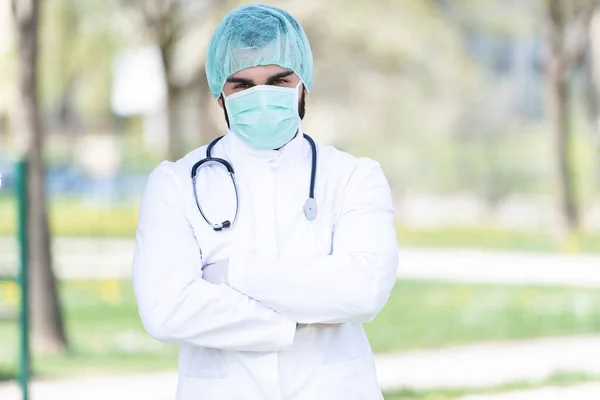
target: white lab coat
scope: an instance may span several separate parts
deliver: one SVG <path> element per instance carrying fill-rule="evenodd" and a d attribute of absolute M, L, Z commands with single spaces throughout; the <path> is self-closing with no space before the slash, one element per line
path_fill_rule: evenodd
<path fill-rule="evenodd" d="M 370 346 L 361 324 L 372 320 L 384 305 L 395 282 L 398 254 L 391 195 L 388 183 L 378 163 L 368 159 L 359 159 L 330 147 L 319 146 L 315 194 L 318 210 L 317 220 L 307 221 L 302 209 L 309 192 L 311 157 L 310 145 L 300 134 L 279 151 L 256 151 L 229 131 L 213 150 L 213 155 L 230 161 L 234 167 L 239 190 L 240 210 L 237 224 L 230 230 L 215 232 L 205 222 L 196 206 L 190 175 L 192 164 L 205 157 L 206 145 L 195 150 L 176 162 L 162 162 L 150 175 L 141 206 L 133 267 L 134 288 L 143 325 L 150 335 L 161 341 L 180 345 L 178 400 L 382 400 Z M 230 179 L 222 166 L 212 165 L 198 171 L 199 199 L 208 218 L 215 223 L 232 218 L 235 210 L 235 200 Z M 229 283 L 216 285 L 202 279 L 202 267 L 229 258 Z M 297 323 L 339 323 L 330 327 L 297 327 Z"/>

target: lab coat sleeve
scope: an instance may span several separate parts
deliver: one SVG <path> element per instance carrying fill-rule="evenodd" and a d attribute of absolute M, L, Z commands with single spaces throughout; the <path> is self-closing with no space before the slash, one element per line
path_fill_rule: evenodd
<path fill-rule="evenodd" d="M 143 196 L 138 223 L 133 264 L 133 281 L 139 314 L 144 327 L 151 336 L 163 342 L 191 345 L 237 351 L 276 351 L 292 344 L 295 335 L 296 323 L 267 307 L 226 285 L 215 285 L 203 280 L 201 274 L 202 256 L 190 224 L 184 213 L 184 183 L 167 162 L 163 162 L 150 176 Z"/>
<path fill-rule="evenodd" d="M 361 159 L 350 177 L 344 192 L 333 234 L 333 247 L 331 255 L 311 257 L 265 257 L 247 254 L 236 254 L 230 259 L 229 274 L 229 285 L 290 318 L 300 323 L 325 323 L 370 322 L 385 305 L 396 279 L 398 264 L 398 249 L 391 192 L 387 181 L 379 164 L 371 160 Z"/>

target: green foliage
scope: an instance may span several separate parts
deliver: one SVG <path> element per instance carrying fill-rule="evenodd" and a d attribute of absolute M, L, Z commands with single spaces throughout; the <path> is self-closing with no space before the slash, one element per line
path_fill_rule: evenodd
<path fill-rule="evenodd" d="M 41 99 L 46 109 L 56 112 L 58 107 L 66 106 L 88 121 L 105 120 L 110 114 L 109 105 L 111 82 L 111 66 L 112 60 L 118 49 L 125 45 L 119 31 L 119 19 L 114 20 L 118 10 L 116 0 L 87 0 L 83 2 L 74 0 L 49 0 L 44 3 L 40 31 L 40 57 Z"/>
<path fill-rule="evenodd" d="M 536 16 L 540 11 L 540 4 L 537 0 L 531 1 L 516 1 L 508 2 L 501 0 L 452 0 L 448 2 L 448 17 L 456 21 L 459 26 L 466 31 L 479 31 L 487 33 L 510 37 L 525 35 L 534 33 L 536 28 Z"/>
<path fill-rule="evenodd" d="M 506 101 L 506 85 L 513 81 L 499 81 L 473 60 L 467 49 L 468 37 L 491 36 L 513 40 L 542 38 L 539 26 L 542 2 L 486 0 L 423 1 L 419 0 L 390 1 L 348 0 L 285 2 L 272 0 L 267 3 L 286 8 L 299 18 L 311 40 L 315 61 L 315 87 L 309 98 L 305 128 L 317 138 L 332 138 L 337 145 L 356 154 L 381 160 L 395 193 L 419 192 L 436 193 L 476 192 L 494 204 L 510 194 L 550 194 L 554 192 L 554 154 L 548 126 L 543 122 L 522 121 L 512 115 Z M 114 0 L 48 0 L 43 7 L 41 32 L 40 91 L 45 115 L 56 116 L 59 109 L 70 105 L 83 120 L 83 126 L 113 130 L 109 104 L 112 59 L 119 50 L 144 43 L 148 35 L 141 32 L 139 3 Z M 182 32 L 176 49 L 177 74 L 187 75 L 199 65 L 203 50 L 196 49 L 205 47 L 212 29 L 228 9 L 253 1 L 238 0 L 215 4 Z M 597 195 L 597 161 L 579 105 L 571 122 L 578 135 L 574 157 L 579 189 L 586 205 Z M 0 64 L 0 82 L 4 76 L 14 77 L 14 68 L 7 62 Z M 125 151 L 127 168 L 134 168 L 139 159 Z M 157 156 L 147 149 L 142 151 L 144 160 L 156 164 Z M 143 128 L 139 124 L 125 131 L 128 140 Z M 581 102 L 580 89 L 576 89 L 574 103 Z M 591 0 L 578 0 L 577 4 L 587 4 Z"/>

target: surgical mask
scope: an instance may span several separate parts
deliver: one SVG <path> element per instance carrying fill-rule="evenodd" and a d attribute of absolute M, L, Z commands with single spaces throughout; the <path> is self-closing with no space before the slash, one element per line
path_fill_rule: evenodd
<path fill-rule="evenodd" d="M 230 124 L 230 129 L 251 147 L 260 150 L 268 150 L 277 149 L 285 145 L 294 137 L 300 125 L 300 119 L 298 111 L 299 89 L 301 85 L 301 80 L 295 88 L 289 88 L 266 85 L 259 85 L 228 96 L 223 95 L 224 101 Z"/>

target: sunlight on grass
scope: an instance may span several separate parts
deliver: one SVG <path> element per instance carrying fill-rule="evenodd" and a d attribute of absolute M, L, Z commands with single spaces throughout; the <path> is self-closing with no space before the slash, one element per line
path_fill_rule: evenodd
<path fill-rule="evenodd" d="M 600 234 L 583 233 L 577 237 L 569 237 L 568 242 L 561 244 L 556 242 L 549 234 L 542 232 L 526 232 L 512 231 L 488 228 L 463 228 L 459 227 L 453 228 L 425 229 L 408 229 L 398 225 L 397 230 L 398 240 L 401 247 L 433 247 L 456 248 L 477 248 L 495 250 L 508 250 L 569 253 L 583 253 L 600 252 Z"/>
<path fill-rule="evenodd" d="M 430 348 L 492 340 L 530 338 L 581 333 L 600 332 L 600 291 L 541 287 L 516 287 L 400 281 L 396 285 L 386 307 L 373 322 L 364 326 L 375 352 Z M 60 377 L 90 374 L 165 370 L 177 368 L 177 347 L 155 341 L 144 330 L 139 319 L 130 281 L 74 281 L 61 284 L 61 301 L 65 308 L 66 321 L 71 350 L 67 356 L 40 356 L 34 358 L 34 368 L 39 377 Z M 14 371 L 16 359 L 17 333 L 15 320 L 4 317 L 0 320 L 0 372 Z M 15 309 L 14 305 L 0 298 L 0 309 Z"/>
<path fill-rule="evenodd" d="M 100 207 L 74 198 L 72 199 L 60 199 L 49 202 L 49 221 L 52 234 L 56 236 L 79 237 L 134 237 L 137 226 L 137 220 L 139 208 L 139 203 L 115 203 L 108 207 Z M 16 213 L 16 207 L 14 198 L 7 196 L 0 196 L 0 215 L 2 219 L 0 226 L 0 236 L 11 236 L 15 235 Z"/>
<path fill-rule="evenodd" d="M 66 327 L 71 348 L 67 356 L 46 356 L 34 357 L 33 364 L 36 375 L 46 377 L 59 377 L 105 373 L 115 373 L 131 371 L 148 371 L 172 369 L 176 368 L 177 354 L 177 346 L 167 345 L 156 341 L 146 334 L 138 317 L 130 281 L 106 281 L 102 282 L 82 281 L 61 284 L 61 301 L 65 308 Z M 16 358 L 17 338 L 16 324 L 14 320 L 2 319 L 0 323 L 0 342 L 2 343 L 0 355 L 0 371 L 14 370 Z M 109 287 L 109 295 L 105 292 Z"/>
<path fill-rule="evenodd" d="M 600 290 L 586 289 L 527 287 L 513 287 L 497 285 L 479 285 L 405 281 L 398 281 L 385 307 L 373 323 L 364 325 L 374 350 L 380 352 L 461 344 L 487 340 L 518 339 L 582 333 L 600 332 Z"/>

